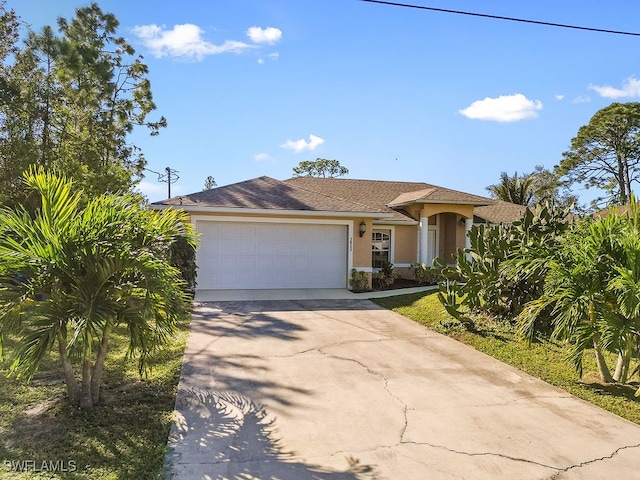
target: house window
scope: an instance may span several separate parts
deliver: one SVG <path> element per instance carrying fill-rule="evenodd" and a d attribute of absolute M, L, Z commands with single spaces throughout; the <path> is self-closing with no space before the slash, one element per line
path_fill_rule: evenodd
<path fill-rule="evenodd" d="M 372 231 L 372 267 L 375 269 L 379 269 L 383 267 L 385 263 L 390 262 L 390 255 L 391 239 L 389 231 Z"/>

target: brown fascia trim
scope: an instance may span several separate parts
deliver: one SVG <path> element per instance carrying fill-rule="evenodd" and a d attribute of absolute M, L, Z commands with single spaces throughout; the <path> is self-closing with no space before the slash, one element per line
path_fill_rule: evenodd
<path fill-rule="evenodd" d="M 336 211 L 300 210 L 266 209 L 259 209 L 235 207 L 211 207 L 203 206 L 181 205 L 151 204 L 150 208 L 156 210 L 163 210 L 168 208 L 172 208 L 182 210 L 188 213 L 224 213 L 270 215 L 297 216 L 302 216 L 325 217 L 329 216 L 336 217 L 347 217 L 351 218 L 355 217 L 376 218 L 389 218 L 394 215 L 390 213 L 380 212 Z"/>

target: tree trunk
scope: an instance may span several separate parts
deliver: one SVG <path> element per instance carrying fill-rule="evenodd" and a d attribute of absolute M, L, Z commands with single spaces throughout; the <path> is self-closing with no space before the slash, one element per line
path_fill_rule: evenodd
<path fill-rule="evenodd" d="M 617 382 L 619 382 L 623 371 L 624 358 L 621 352 L 619 352 L 615 371 L 613 375 L 613 379 Z"/>
<path fill-rule="evenodd" d="M 91 379 L 91 392 L 93 405 L 98 403 L 100 396 L 100 390 L 104 361 L 107 355 L 109 339 L 108 338 L 111 331 L 111 323 L 108 322 L 103 332 L 103 337 L 101 343 L 93 369 Z"/>
<path fill-rule="evenodd" d="M 85 357 L 83 361 L 82 380 L 82 386 L 81 391 L 80 404 L 79 404 L 81 408 L 92 408 L 93 406 L 91 391 L 91 363 L 90 356 L 85 353 Z"/>
<path fill-rule="evenodd" d="M 60 356 L 63 367 L 63 373 L 69 399 L 71 404 L 78 405 L 80 394 L 77 381 L 75 377 L 71 363 L 68 359 L 66 345 L 66 339 L 62 332 L 57 332 L 58 347 Z"/>
<path fill-rule="evenodd" d="M 633 342 L 633 338 L 629 338 L 625 343 L 624 349 L 619 352 L 618 359 L 615 372 L 613 378 L 616 382 L 625 383 L 627 382 L 631 359 L 632 358 Z"/>
<path fill-rule="evenodd" d="M 626 192 L 627 193 L 626 187 L 625 176 L 625 160 L 619 151 L 616 151 L 616 155 L 618 171 L 616 177 L 618 183 L 619 193 L 618 195 L 620 204 L 622 205 L 626 204 L 627 200 Z"/>
<path fill-rule="evenodd" d="M 593 337 L 593 342 L 595 355 L 600 377 L 601 381 L 605 383 L 613 383 L 613 379 L 607 365 L 599 345 L 600 334 L 596 333 Z"/>
<path fill-rule="evenodd" d="M 631 181 L 629 171 L 629 160 L 625 158 L 624 180 L 625 188 L 625 199 L 624 204 L 627 204 L 629 202 L 631 194 L 633 193 L 631 185 Z"/>

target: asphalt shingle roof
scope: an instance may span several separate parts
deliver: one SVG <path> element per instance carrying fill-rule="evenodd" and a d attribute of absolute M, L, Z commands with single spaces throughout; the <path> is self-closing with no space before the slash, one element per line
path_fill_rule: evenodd
<path fill-rule="evenodd" d="M 520 219 L 526 210 L 525 206 L 515 204 L 498 200 L 492 205 L 476 207 L 473 214 L 489 223 L 512 223 Z"/>
<path fill-rule="evenodd" d="M 401 221 L 407 221 L 411 220 L 407 215 L 396 211 L 407 203 L 454 203 L 459 204 L 486 205 L 492 203 L 490 199 L 421 182 L 408 182 L 331 178 L 295 177 L 284 181 L 287 185 L 294 185 L 329 195 L 349 201 L 366 204 L 383 210 L 393 215 L 392 220 Z"/>
<path fill-rule="evenodd" d="M 345 212 L 384 213 L 382 209 L 339 198 L 291 185 L 266 176 L 191 194 L 174 197 L 170 199 L 153 203 L 157 205 L 166 205 L 187 207 L 196 207 L 289 210 Z"/>
<path fill-rule="evenodd" d="M 510 222 L 520 218 L 525 207 L 498 201 L 421 182 L 409 182 L 303 177 L 296 177 L 281 181 L 265 176 L 257 178 L 200 192 L 171 198 L 154 204 L 159 205 L 181 206 L 187 209 L 191 207 L 255 209 L 327 212 L 357 212 L 373 214 L 379 213 L 390 221 L 411 222 L 415 221 L 402 209 L 407 203 L 446 203 L 474 205 L 476 215 L 491 223 Z"/>

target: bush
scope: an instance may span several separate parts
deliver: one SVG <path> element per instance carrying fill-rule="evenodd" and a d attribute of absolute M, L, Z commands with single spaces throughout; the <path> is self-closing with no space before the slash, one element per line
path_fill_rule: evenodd
<path fill-rule="evenodd" d="M 393 264 L 389 262 L 385 262 L 380 270 L 374 273 L 373 278 L 374 283 L 381 289 L 387 289 L 392 287 L 398 277 L 400 276 L 399 272 L 395 271 Z"/>
<path fill-rule="evenodd" d="M 184 236 L 179 236 L 170 248 L 170 261 L 171 265 L 179 269 L 182 277 L 186 282 L 191 293 L 194 293 L 197 285 L 196 279 L 197 275 L 196 256 L 196 251 L 194 246 L 190 244 Z"/>
<path fill-rule="evenodd" d="M 350 285 L 353 291 L 360 292 L 364 291 L 369 290 L 369 278 L 367 272 L 361 271 L 355 270 L 357 269 L 352 269 L 351 273 L 351 277 L 349 281 L 349 285 Z"/>
<path fill-rule="evenodd" d="M 419 263 L 415 263 L 411 265 L 415 281 L 422 285 L 434 285 L 445 279 L 442 273 L 442 268 L 436 267 L 429 267 L 428 265 Z"/>

